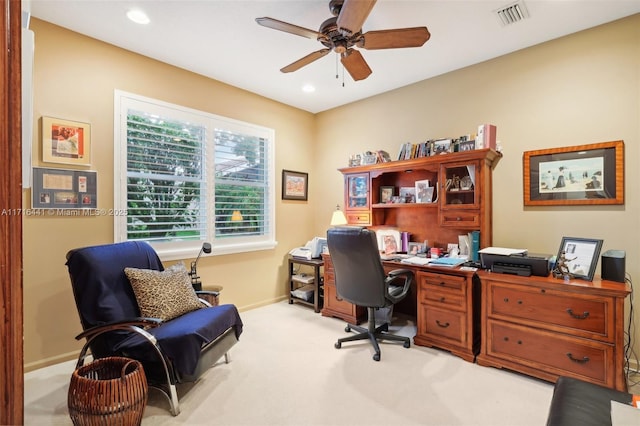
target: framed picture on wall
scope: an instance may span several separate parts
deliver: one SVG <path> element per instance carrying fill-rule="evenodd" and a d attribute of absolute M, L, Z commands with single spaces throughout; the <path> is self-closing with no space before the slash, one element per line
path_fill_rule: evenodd
<path fill-rule="evenodd" d="M 91 124 L 44 116 L 41 118 L 42 132 L 42 161 L 50 163 L 69 164 L 87 166 L 91 165 Z"/>
<path fill-rule="evenodd" d="M 282 170 L 282 200 L 298 200 L 307 201 L 308 197 L 308 173 L 286 170 Z"/>
<path fill-rule="evenodd" d="M 624 141 L 609 142 L 523 152 L 523 160 L 524 206 L 589 205 L 604 205 L 624 204 Z"/>

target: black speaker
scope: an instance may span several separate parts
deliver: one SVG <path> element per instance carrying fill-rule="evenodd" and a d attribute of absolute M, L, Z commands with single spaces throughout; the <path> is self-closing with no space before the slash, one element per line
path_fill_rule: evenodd
<path fill-rule="evenodd" d="M 620 282 L 625 282 L 625 277 L 626 273 L 625 268 L 625 262 L 626 252 L 623 250 L 607 250 L 601 257 L 601 279 Z"/>

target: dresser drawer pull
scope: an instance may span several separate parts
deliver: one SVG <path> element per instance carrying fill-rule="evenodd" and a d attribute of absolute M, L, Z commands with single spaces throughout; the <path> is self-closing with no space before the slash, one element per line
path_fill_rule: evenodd
<path fill-rule="evenodd" d="M 589 316 L 589 312 L 587 311 L 586 311 L 581 314 L 574 314 L 571 308 L 570 308 L 565 311 L 570 315 L 570 316 L 576 319 L 585 319 Z"/>
<path fill-rule="evenodd" d="M 588 362 L 590 360 L 589 357 L 584 356 L 581 360 L 579 359 L 574 358 L 572 355 L 572 353 L 567 353 L 566 355 L 570 360 L 579 364 L 584 364 Z"/>
<path fill-rule="evenodd" d="M 436 320 L 436 323 L 439 327 L 446 328 L 450 326 L 450 323 L 448 322 L 442 323 L 438 320 Z"/>
<path fill-rule="evenodd" d="M 445 302 L 445 297 L 441 297 L 440 300 L 440 302 Z"/>

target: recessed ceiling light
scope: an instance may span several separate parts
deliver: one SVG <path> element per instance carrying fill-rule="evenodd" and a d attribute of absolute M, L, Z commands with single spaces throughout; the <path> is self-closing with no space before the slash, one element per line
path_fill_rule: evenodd
<path fill-rule="evenodd" d="M 307 93 L 311 93 L 316 91 L 314 90 L 316 90 L 314 86 L 310 84 L 305 84 L 302 88 L 303 91 Z"/>
<path fill-rule="evenodd" d="M 150 21 L 149 17 L 141 10 L 137 9 L 132 9 L 127 12 L 127 17 L 134 22 L 140 24 L 148 24 Z"/>

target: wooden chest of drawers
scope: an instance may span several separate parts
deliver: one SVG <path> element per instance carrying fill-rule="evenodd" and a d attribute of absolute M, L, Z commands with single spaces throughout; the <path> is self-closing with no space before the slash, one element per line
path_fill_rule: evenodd
<path fill-rule="evenodd" d="M 417 333 L 413 341 L 417 345 L 442 348 L 468 361 L 473 362 L 479 350 L 479 330 L 477 317 L 479 312 L 479 285 L 474 274 L 459 270 L 443 271 L 427 271 L 421 270 L 415 275 L 418 282 L 417 325 Z M 474 321 L 474 312 L 476 317 Z"/>
<path fill-rule="evenodd" d="M 620 390 L 626 390 L 624 371 L 624 298 L 631 292 L 627 284 L 596 279 L 592 282 L 577 280 L 566 282 L 550 277 L 522 277 L 484 272 L 480 272 L 482 287 L 482 312 L 481 317 L 482 339 L 481 352 L 477 359 L 480 365 L 507 368 L 554 382 L 559 376 L 570 376 Z"/>

